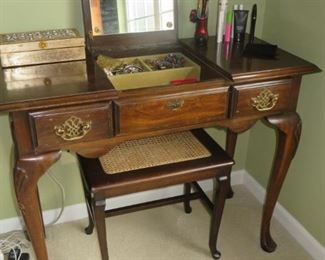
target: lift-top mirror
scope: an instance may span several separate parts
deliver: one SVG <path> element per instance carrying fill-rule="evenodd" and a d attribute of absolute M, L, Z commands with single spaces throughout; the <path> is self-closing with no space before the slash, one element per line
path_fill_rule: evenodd
<path fill-rule="evenodd" d="M 145 35 L 142 33 L 153 35 L 171 35 L 176 39 L 177 23 L 177 11 L 176 0 L 82 0 L 83 2 L 84 22 L 86 33 L 90 41 L 94 41 L 95 37 L 98 41 L 99 38 L 104 39 L 109 37 L 122 37 L 115 35 L 125 35 L 123 37 L 136 37 L 136 35 Z"/>

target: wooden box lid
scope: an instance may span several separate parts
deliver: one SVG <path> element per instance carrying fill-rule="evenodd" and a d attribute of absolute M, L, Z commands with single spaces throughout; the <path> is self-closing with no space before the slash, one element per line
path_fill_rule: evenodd
<path fill-rule="evenodd" d="M 55 30 L 27 32 L 4 34 L 0 35 L 0 52 L 1 64 L 3 68 L 20 66 L 33 65 L 57 62 L 66 61 L 81 60 L 85 59 L 84 46 L 84 38 L 80 36 L 79 32 L 74 29 L 59 29 Z"/>
<path fill-rule="evenodd" d="M 31 51 L 62 48 L 71 47 L 84 46 L 84 39 L 76 29 L 59 29 L 55 30 L 37 31 L 4 34 L 0 34 L 0 54 L 7 53 Z"/>

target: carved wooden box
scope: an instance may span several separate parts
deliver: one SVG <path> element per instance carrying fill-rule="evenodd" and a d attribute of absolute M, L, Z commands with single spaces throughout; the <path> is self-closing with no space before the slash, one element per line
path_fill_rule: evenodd
<path fill-rule="evenodd" d="M 87 80 L 86 63 L 85 61 L 73 61 L 69 62 L 62 62 L 29 66 L 19 67 L 13 67 L 7 68 L 3 70 L 4 78 L 6 85 L 7 89 L 18 89 L 41 86 L 47 86 L 58 85 L 68 83 L 72 83 L 83 82 Z"/>
<path fill-rule="evenodd" d="M 65 61 L 81 60 L 85 59 L 84 44 L 84 38 L 80 36 L 79 32 L 74 29 L 60 29 L 56 30 L 40 31 L 17 33 L 4 34 L 0 35 L 0 54 L 1 64 L 3 68 L 10 67 L 41 64 Z"/>

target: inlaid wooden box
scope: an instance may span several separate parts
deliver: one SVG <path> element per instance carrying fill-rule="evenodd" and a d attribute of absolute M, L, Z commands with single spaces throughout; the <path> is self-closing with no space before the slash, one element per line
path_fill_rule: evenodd
<path fill-rule="evenodd" d="M 200 66 L 184 55 L 180 53 L 174 53 L 175 55 L 180 56 L 184 59 L 184 63 L 182 67 L 159 70 L 155 70 L 147 63 L 150 61 L 160 59 L 168 54 L 162 54 L 142 56 L 131 57 L 120 59 L 127 64 L 131 64 L 135 61 L 140 64 L 144 71 L 142 72 L 126 74 L 108 75 L 108 78 L 111 82 L 115 89 L 119 90 L 123 90 L 141 88 L 157 86 L 167 85 L 174 84 L 172 83 L 178 84 L 178 82 L 184 82 L 188 81 L 193 82 L 200 80 L 200 74 L 201 70 Z"/>
<path fill-rule="evenodd" d="M 67 61 L 81 60 L 85 59 L 84 42 L 84 38 L 80 36 L 79 32 L 74 29 L 59 29 L 57 30 L 53 30 L 29 32 L 2 34 L 0 36 L 0 54 L 1 64 L 3 68 L 19 66 L 43 64 L 48 63 Z"/>
<path fill-rule="evenodd" d="M 68 83 L 72 83 L 83 82 L 87 80 L 86 63 L 83 59 L 80 61 L 62 62 L 47 64 L 36 65 L 19 67 L 13 67 L 4 69 L 3 71 L 7 89 L 18 89 L 41 86 L 47 86 L 58 85 Z"/>

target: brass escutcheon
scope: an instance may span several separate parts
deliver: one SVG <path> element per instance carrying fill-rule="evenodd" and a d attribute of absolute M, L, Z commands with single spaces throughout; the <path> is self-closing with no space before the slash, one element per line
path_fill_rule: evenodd
<path fill-rule="evenodd" d="M 39 44 L 39 48 L 42 49 L 46 49 L 47 47 L 47 42 L 45 41 L 40 41 Z"/>
<path fill-rule="evenodd" d="M 70 141 L 81 139 L 91 130 L 91 127 L 92 121 L 84 122 L 79 118 L 75 116 L 71 116 L 70 118 L 65 121 L 62 125 L 58 125 L 54 127 L 54 131 L 56 135 L 61 137 L 63 140 Z"/>
<path fill-rule="evenodd" d="M 180 108 L 184 105 L 184 100 L 180 99 L 175 99 L 177 100 L 172 100 L 168 102 L 167 101 L 166 107 L 171 110 L 174 111 L 178 110 Z"/>
<path fill-rule="evenodd" d="M 256 110 L 261 111 L 268 111 L 273 109 L 277 103 L 279 96 L 279 94 L 275 94 L 270 91 L 271 90 L 265 89 L 256 97 L 251 98 L 251 104 Z"/>

